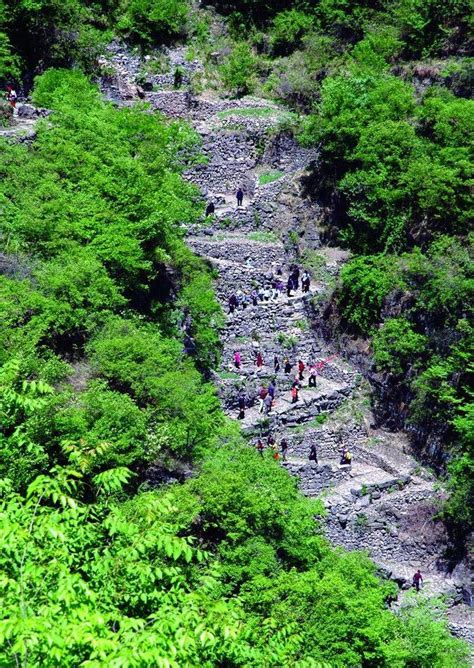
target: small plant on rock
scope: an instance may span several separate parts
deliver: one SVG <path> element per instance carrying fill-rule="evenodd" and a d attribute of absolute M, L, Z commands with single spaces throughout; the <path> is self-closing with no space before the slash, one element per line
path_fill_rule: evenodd
<path fill-rule="evenodd" d="M 367 516 L 363 513 L 359 513 L 356 518 L 356 526 L 360 528 L 364 528 L 368 525 L 368 520 Z"/>
<path fill-rule="evenodd" d="M 295 348 L 297 342 L 297 338 L 293 335 L 288 335 L 282 332 L 279 332 L 276 338 L 277 342 L 284 348 L 289 350 Z"/>

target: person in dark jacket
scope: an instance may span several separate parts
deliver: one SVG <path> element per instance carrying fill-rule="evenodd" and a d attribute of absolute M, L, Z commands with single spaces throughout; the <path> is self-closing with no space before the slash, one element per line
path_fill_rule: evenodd
<path fill-rule="evenodd" d="M 288 443 L 286 439 L 285 438 L 281 441 L 280 445 L 282 456 L 283 461 L 286 461 L 286 456 L 288 448 Z"/>
<path fill-rule="evenodd" d="M 308 273 L 309 272 L 304 272 L 302 276 L 302 289 L 303 293 L 308 293 L 310 288 L 310 277 Z"/>
<path fill-rule="evenodd" d="M 294 282 L 292 277 L 291 275 L 288 279 L 287 284 L 287 297 L 291 297 L 291 292 L 295 289 L 294 284 Z"/>
<path fill-rule="evenodd" d="M 299 282 L 300 272 L 299 268 L 295 265 L 292 271 L 291 276 L 293 282 L 294 288 L 294 290 L 297 290 L 299 286 Z"/>
<path fill-rule="evenodd" d="M 235 309 L 238 305 L 238 301 L 236 296 L 237 295 L 233 294 L 229 297 L 228 303 L 229 307 L 229 314 L 233 314 L 235 310 Z"/>
<path fill-rule="evenodd" d="M 236 193 L 237 205 L 238 207 L 242 206 L 243 203 L 244 193 L 242 189 L 243 188 L 239 188 Z"/>
<path fill-rule="evenodd" d="M 310 448 L 309 459 L 310 461 L 314 461 L 317 465 L 318 464 L 318 460 L 317 451 L 316 445 L 313 443 Z"/>
<path fill-rule="evenodd" d="M 238 419 L 242 419 L 241 420 L 245 418 L 245 410 L 246 404 L 245 395 L 241 394 L 238 399 L 239 411 Z"/>
<path fill-rule="evenodd" d="M 205 213 L 206 217 L 207 217 L 214 214 L 215 212 L 215 206 L 213 202 L 209 202 L 206 208 L 206 212 Z"/>

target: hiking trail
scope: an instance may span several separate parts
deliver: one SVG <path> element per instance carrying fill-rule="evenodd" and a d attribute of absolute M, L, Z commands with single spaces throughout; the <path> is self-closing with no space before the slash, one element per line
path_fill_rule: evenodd
<path fill-rule="evenodd" d="M 190 122 L 201 138 L 207 163 L 190 168 L 184 176 L 198 186 L 206 200 L 215 202 L 215 215 L 190 229 L 186 240 L 191 249 L 217 269 L 216 292 L 226 314 L 228 297 L 239 289 L 246 293 L 265 284 L 279 266 L 285 287 L 291 264 L 305 265 L 297 254 L 297 240 L 302 239 L 311 256 L 311 291 L 303 296 L 300 288 L 292 297 L 282 296 L 228 314 L 222 333 L 223 352 L 221 367 L 212 373 L 225 413 L 237 420 L 239 395 L 243 392 L 249 400 L 257 396 L 259 388 L 276 375 L 276 400 L 268 416 L 258 413 L 258 401 L 246 411 L 240 426 L 253 448 L 257 438 L 273 434 L 278 444 L 284 436 L 289 444 L 285 469 L 297 478 L 303 495 L 322 498 L 326 508 L 325 531 L 332 544 L 351 550 L 366 550 L 384 574 L 398 582 L 402 590 L 397 605 L 403 605 L 414 572 L 420 567 L 425 581 L 423 596 L 446 594 L 453 607 L 448 610 L 452 632 L 474 642 L 472 611 L 462 604 L 462 587 L 454 575 L 447 575 L 442 556 L 447 537 L 442 523 L 435 519 L 443 495 L 433 475 L 413 457 L 406 435 L 374 428 L 370 405 L 370 388 L 360 372 L 316 333 L 314 301 L 326 293 L 349 254 L 344 250 L 322 246 L 315 223 L 320 207 L 304 196 L 304 178 L 318 157 L 318 150 L 301 148 L 284 128 L 288 112 L 268 100 L 250 97 L 230 101 L 210 92 L 195 96 L 190 89 L 190 78 L 200 67 L 199 61 L 188 62 L 184 48 L 169 49 L 170 73 L 149 76 L 144 86 L 136 83 L 143 61 L 115 42 L 103 58 L 109 73 L 101 82 L 104 96 L 120 105 L 132 104 L 138 99 L 147 100 L 153 110 Z M 290 388 L 299 361 L 325 361 L 314 389 L 308 387 L 308 367 L 297 404 L 291 404 Z M 341 446 L 348 446 L 352 455 L 352 467 L 339 467 Z M 183 70 L 182 88 L 173 89 L 173 72 L 177 66 Z M 235 191 L 241 186 L 245 192 L 243 207 L 236 208 Z M 312 443 L 317 445 L 318 465 L 307 459 Z M 232 356 L 237 349 L 243 358 L 240 370 L 235 369 Z M 283 360 L 288 356 L 294 368 L 289 376 L 283 372 Z M 259 372 L 254 361 L 258 350 L 263 354 L 264 366 Z M 275 375 L 272 361 L 277 354 L 281 369 Z"/>

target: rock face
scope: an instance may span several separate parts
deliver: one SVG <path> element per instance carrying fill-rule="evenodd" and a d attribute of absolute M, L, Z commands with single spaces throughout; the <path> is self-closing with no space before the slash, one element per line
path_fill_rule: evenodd
<path fill-rule="evenodd" d="M 213 373 L 225 412 L 233 419 L 238 419 L 240 397 L 245 401 L 245 414 L 238 420 L 251 445 L 272 435 L 279 445 L 284 437 L 289 445 L 282 465 L 297 478 L 303 494 L 322 499 L 327 511 L 325 521 L 327 536 L 335 545 L 367 551 L 385 575 L 394 579 L 401 587 L 409 588 L 414 570 L 421 568 L 428 595 L 447 594 L 452 605 L 472 600 L 465 571 L 447 575 L 443 557 L 447 540 L 445 528 L 436 517 L 443 495 L 432 476 L 411 454 L 409 441 L 403 433 L 375 428 L 367 382 L 358 367 L 337 354 L 332 342 L 320 335 L 324 327 L 315 305 L 347 256 L 342 250 L 323 248 L 316 223 L 322 212 L 304 197 L 304 181 L 308 169 L 318 158 L 317 151 L 302 149 L 288 133 L 275 130 L 282 110 L 267 101 L 249 98 L 229 101 L 209 96 L 194 97 L 188 89 L 176 91 L 164 89 L 144 94 L 153 106 L 173 118 L 182 117 L 191 122 L 201 136 L 206 163 L 189 170 L 186 175 L 215 206 L 215 214 L 188 231 L 187 243 L 199 255 L 207 259 L 216 271 L 216 292 L 227 313 L 229 296 L 269 286 L 277 279 L 285 284 L 294 264 L 302 265 L 295 248 L 302 245 L 313 253 L 311 289 L 304 295 L 300 287 L 288 296 L 286 291 L 238 307 L 228 315 L 222 332 L 223 354 L 221 367 Z M 126 81 L 117 87 L 133 88 L 138 65 L 134 61 L 127 71 L 125 54 L 113 50 L 108 56 L 110 66 L 115 67 L 118 79 L 126 75 Z M 291 389 L 299 361 L 320 363 L 316 387 L 309 387 L 307 368 L 304 372 L 297 402 L 292 402 Z M 452 608 L 452 631 L 472 639 L 472 621 L 466 608 Z M 268 411 L 261 411 L 258 392 L 272 380 L 275 386 L 275 399 Z M 353 457 L 351 466 L 339 465 L 341 447 L 349 447 Z M 243 206 L 236 207 L 235 192 L 238 187 L 244 188 Z M 311 447 L 315 445 L 319 462 L 308 460 Z M 238 369 L 233 362 L 237 350 L 242 361 Z M 291 373 L 285 373 L 284 359 L 291 363 Z M 358 350 L 351 359 L 364 358 L 364 351 Z M 256 366 L 258 352 L 263 356 L 262 367 Z M 281 367 L 275 371 L 274 358 Z"/>
<path fill-rule="evenodd" d="M 35 125 L 38 120 L 49 116 L 52 112 L 47 109 L 38 108 L 30 104 L 24 103 L 18 103 L 9 120 L 8 124 L 3 128 L 0 122 L 0 137 L 16 143 L 31 142 L 36 138 L 36 132 Z"/>

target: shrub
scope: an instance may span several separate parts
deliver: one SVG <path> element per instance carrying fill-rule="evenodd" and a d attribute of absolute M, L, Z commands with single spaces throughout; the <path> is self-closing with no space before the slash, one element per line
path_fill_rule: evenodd
<path fill-rule="evenodd" d="M 118 30 L 134 41 L 141 42 L 149 46 L 167 42 L 183 34 L 189 10 L 188 0 L 124 0 L 119 7 L 120 15 L 117 24 Z"/>
<path fill-rule="evenodd" d="M 255 84 L 255 72 L 257 61 L 250 47 L 247 42 L 239 42 L 233 48 L 231 53 L 220 68 L 220 73 L 225 87 L 238 96 L 252 92 Z"/>
<path fill-rule="evenodd" d="M 280 55 L 286 55 L 300 46 L 302 38 L 306 32 L 310 30 L 313 24 L 313 17 L 309 14 L 295 9 L 291 9 L 277 14 L 272 23 L 269 41 L 270 47 L 275 54 Z"/>
<path fill-rule="evenodd" d="M 376 364 L 380 369 L 387 370 L 394 374 L 403 374 L 414 362 L 418 367 L 422 362 L 428 340 L 426 336 L 416 333 L 413 329 L 412 325 L 404 318 L 391 318 L 385 322 L 373 337 L 374 357 Z"/>
<path fill-rule="evenodd" d="M 386 296 L 396 287 L 399 280 L 396 275 L 390 258 L 381 256 L 368 256 L 354 259 L 344 266 L 341 272 L 341 286 L 338 298 L 338 303 L 343 319 L 357 332 L 368 334 L 373 326 L 380 321 L 382 304 Z"/>

